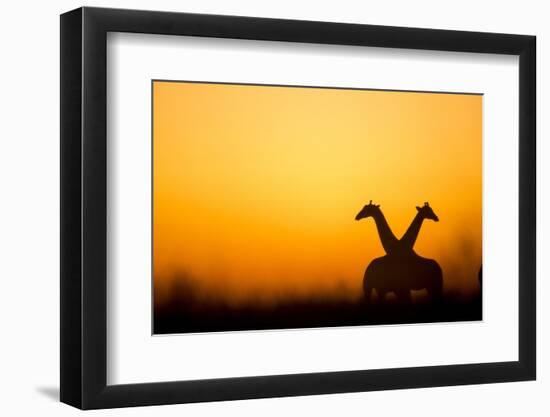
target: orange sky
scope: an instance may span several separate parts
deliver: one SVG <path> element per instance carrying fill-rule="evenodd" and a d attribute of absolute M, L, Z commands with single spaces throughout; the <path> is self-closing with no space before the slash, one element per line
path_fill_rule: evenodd
<path fill-rule="evenodd" d="M 370 260 L 384 254 L 372 219 L 355 222 L 355 214 L 370 200 L 380 205 L 395 234 L 400 238 L 416 213 L 415 206 L 428 201 L 441 222 L 425 221 L 414 249 L 421 255 L 436 259 L 443 268 L 445 290 L 466 293 L 477 291 L 477 271 L 481 263 L 482 195 L 482 95 L 468 95 L 188 83 L 155 81 L 153 85 L 153 110 L 154 192 L 153 240 L 155 289 L 162 293 L 177 273 L 185 273 L 206 290 L 238 301 L 252 296 L 268 299 L 290 295 L 346 293 L 360 295 L 363 272 Z"/>

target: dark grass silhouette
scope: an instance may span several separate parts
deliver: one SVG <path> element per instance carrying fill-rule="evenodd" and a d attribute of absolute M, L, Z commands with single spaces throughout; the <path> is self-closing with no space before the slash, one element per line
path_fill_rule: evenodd
<path fill-rule="evenodd" d="M 211 295 L 195 283 L 193 279 L 180 276 L 170 292 L 171 296 L 162 303 L 155 303 L 154 316 L 154 334 L 251 330 L 306 328 L 391 324 L 469 321 L 482 320 L 481 297 L 466 297 L 456 293 L 445 293 L 440 303 L 434 304 L 422 293 L 411 303 L 404 303 L 389 293 L 384 303 L 379 302 L 378 295 L 375 290 L 369 303 L 363 297 L 356 297 L 333 295 L 320 295 L 296 297 L 283 297 L 277 301 L 267 303 L 259 298 L 250 298 L 238 304 L 218 296 Z"/>
<path fill-rule="evenodd" d="M 284 303 L 271 307 L 253 305 L 234 307 L 221 303 L 204 303 L 199 306 L 180 296 L 178 302 L 156 310 L 154 317 L 154 334 L 248 330 L 283 329 L 367 325 L 420 323 L 468 321 L 482 320 L 480 298 L 463 302 L 456 299 L 445 299 L 436 306 L 425 303 L 420 304 L 404 305 L 389 301 L 382 304 L 366 304 L 362 301 L 353 301 L 318 299 Z"/>

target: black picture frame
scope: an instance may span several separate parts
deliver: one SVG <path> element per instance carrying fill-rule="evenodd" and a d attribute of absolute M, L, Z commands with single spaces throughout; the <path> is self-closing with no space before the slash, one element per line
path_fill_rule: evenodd
<path fill-rule="evenodd" d="M 335 393 L 533 380 L 536 376 L 536 118 L 536 38 L 531 36 L 320 22 L 83 7 L 61 15 L 61 310 L 61 401 L 82 409 L 89 409 Z M 327 44 L 518 55 L 519 62 L 519 361 L 505 362 L 265 376 L 118 385 L 107 385 L 107 294 L 106 249 L 107 245 L 106 46 L 107 32 L 124 32 Z"/>

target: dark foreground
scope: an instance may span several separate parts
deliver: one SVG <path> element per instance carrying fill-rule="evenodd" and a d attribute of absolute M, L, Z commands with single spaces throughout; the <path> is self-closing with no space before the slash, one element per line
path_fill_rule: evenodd
<path fill-rule="evenodd" d="M 270 306 L 264 305 L 251 305 L 237 308 L 221 303 L 201 303 L 180 299 L 175 302 L 156 309 L 154 315 L 154 334 L 248 330 L 285 329 L 366 325 L 470 321 L 482 320 L 481 298 L 468 300 L 447 296 L 436 305 L 429 302 L 417 303 L 410 305 L 402 305 L 393 300 L 389 300 L 381 304 L 374 300 L 368 304 L 364 301 L 318 299 L 288 302 Z"/>

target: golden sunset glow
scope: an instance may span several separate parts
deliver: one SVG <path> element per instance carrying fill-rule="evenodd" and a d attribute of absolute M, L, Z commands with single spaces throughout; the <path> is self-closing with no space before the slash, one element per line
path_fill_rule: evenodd
<path fill-rule="evenodd" d="M 360 209 L 371 200 L 380 206 L 396 236 L 400 238 L 416 214 L 415 206 L 429 202 L 440 222 L 425 220 L 414 248 L 419 255 L 437 260 L 443 270 L 444 290 L 467 294 L 478 291 L 477 273 L 481 264 L 482 244 L 482 96 L 474 95 L 212 84 L 156 81 L 153 85 L 153 242 L 154 282 L 157 299 L 160 303 L 178 274 L 186 274 L 207 294 L 215 294 L 237 304 L 252 298 L 274 304 L 282 297 L 299 297 L 310 294 L 361 297 L 363 273 L 371 260 L 384 254 L 373 219 L 353 220 Z"/>

